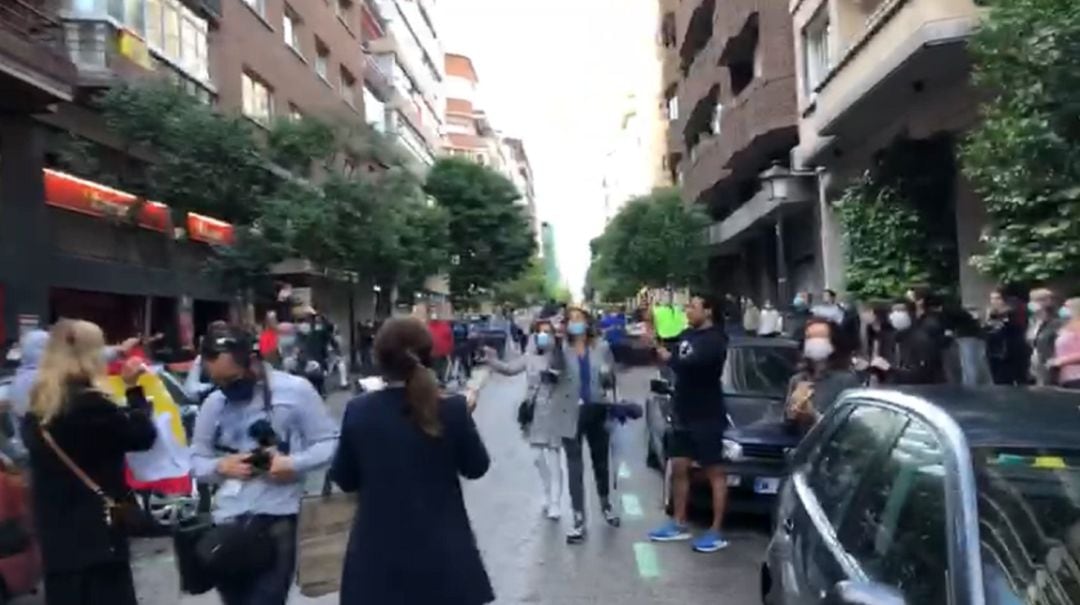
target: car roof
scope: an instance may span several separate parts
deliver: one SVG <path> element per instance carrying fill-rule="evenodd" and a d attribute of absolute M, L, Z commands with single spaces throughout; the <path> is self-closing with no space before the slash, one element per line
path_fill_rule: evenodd
<path fill-rule="evenodd" d="M 753 347 L 776 348 L 797 348 L 798 344 L 795 340 L 779 337 L 763 337 L 753 336 L 738 335 L 734 336 L 730 336 L 728 341 L 729 347 Z"/>
<path fill-rule="evenodd" d="M 933 405 L 948 414 L 959 426 L 971 447 L 1008 447 L 1073 449 L 1080 447 L 1080 392 L 1051 388 L 991 386 L 981 387 L 968 387 L 956 385 L 938 385 L 934 386 L 905 386 L 896 388 L 891 391 L 915 397 Z M 880 390 L 862 391 L 870 397 L 883 394 Z M 882 398 L 890 401 L 886 390 Z"/>

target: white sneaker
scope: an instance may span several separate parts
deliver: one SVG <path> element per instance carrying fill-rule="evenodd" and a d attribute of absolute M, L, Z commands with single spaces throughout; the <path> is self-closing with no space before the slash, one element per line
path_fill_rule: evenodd
<path fill-rule="evenodd" d="M 545 513 L 547 518 L 554 521 L 561 519 L 561 503 L 548 503 L 545 507 Z"/>

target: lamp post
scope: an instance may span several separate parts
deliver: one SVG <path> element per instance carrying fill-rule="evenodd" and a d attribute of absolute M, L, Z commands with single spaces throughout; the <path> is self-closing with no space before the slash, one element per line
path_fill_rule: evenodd
<path fill-rule="evenodd" d="M 786 301 L 790 298 L 788 269 L 786 255 L 785 237 L 783 220 L 784 216 L 783 203 L 787 201 L 794 176 L 790 170 L 775 161 L 772 166 L 760 175 L 763 190 L 768 196 L 769 201 L 776 204 L 777 210 L 774 223 L 774 231 L 776 262 L 777 286 L 777 300 Z"/>

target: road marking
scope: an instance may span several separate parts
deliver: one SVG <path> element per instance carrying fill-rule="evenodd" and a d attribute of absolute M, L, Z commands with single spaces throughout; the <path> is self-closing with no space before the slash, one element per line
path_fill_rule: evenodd
<path fill-rule="evenodd" d="M 625 515 L 631 517 L 643 517 L 643 512 L 639 498 L 634 494 L 630 493 L 622 494 L 622 508 Z"/>
<path fill-rule="evenodd" d="M 625 462 L 621 462 L 618 472 L 618 477 L 621 479 L 628 479 L 632 476 L 629 468 Z"/>
<path fill-rule="evenodd" d="M 636 542 L 634 545 L 634 552 L 639 576 L 643 579 L 652 579 L 660 576 L 660 569 L 657 554 L 653 544 L 646 542 Z"/>

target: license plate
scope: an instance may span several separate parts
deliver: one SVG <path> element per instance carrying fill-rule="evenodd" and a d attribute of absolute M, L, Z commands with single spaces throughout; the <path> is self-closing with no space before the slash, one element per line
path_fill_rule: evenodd
<path fill-rule="evenodd" d="M 780 480 L 779 478 L 766 478 L 762 477 L 760 478 L 756 478 L 754 482 L 754 492 L 760 494 L 776 494 L 779 488 Z"/>
<path fill-rule="evenodd" d="M 729 474 L 727 477 L 727 483 L 728 487 L 737 487 L 741 485 L 741 476 L 733 474 Z"/>

